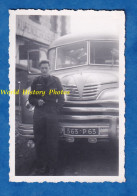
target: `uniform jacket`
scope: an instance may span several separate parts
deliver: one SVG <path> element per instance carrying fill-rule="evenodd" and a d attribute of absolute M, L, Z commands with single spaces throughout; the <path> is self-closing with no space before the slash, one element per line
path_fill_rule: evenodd
<path fill-rule="evenodd" d="M 61 92 L 63 89 L 60 81 L 57 77 L 50 75 L 46 78 L 44 76 L 40 76 L 35 79 L 34 80 L 31 86 L 31 91 L 45 91 L 45 96 L 33 94 L 29 95 L 29 102 L 34 106 L 35 106 L 34 114 L 34 118 L 38 118 L 42 117 L 49 116 L 53 117 L 53 115 L 60 112 L 63 106 L 64 100 L 64 95 L 60 93 L 60 94 L 53 94 L 49 95 L 49 91 L 52 90 L 59 91 Z M 43 99 L 45 103 L 41 106 L 38 106 L 38 99 Z"/>

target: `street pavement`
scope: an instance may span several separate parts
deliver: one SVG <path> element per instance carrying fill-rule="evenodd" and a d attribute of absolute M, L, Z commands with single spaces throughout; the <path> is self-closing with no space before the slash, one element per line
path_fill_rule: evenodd
<path fill-rule="evenodd" d="M 118 175 L 118 148 L 117 148 L 109 143 L 100 143 L 92 144 L 87 142 L 87 140 L 81 140 L 83 141 L 78 141 L 74 143 L 60 143 L 59 147 L 58 166 L 57 175 L 60 176 L 114 176 Z M 16 137 L 16 175 L 21 176 L 26 176 L 31 175 L 31 174 L 35 167 L 35 148 L 31 148 L 33 149 L 27 147 L 27 140 L 18 135 L 18 137 Z"/>

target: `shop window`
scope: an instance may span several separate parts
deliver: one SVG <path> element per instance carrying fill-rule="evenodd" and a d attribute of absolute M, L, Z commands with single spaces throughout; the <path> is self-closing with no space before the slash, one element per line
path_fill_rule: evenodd
<path fill-rule="evenodd" d="M 19 59 L 22 60 L 26 60 L 27 59 L 27 55 L 28 47 L 27 45 L 19 45 Z"/>

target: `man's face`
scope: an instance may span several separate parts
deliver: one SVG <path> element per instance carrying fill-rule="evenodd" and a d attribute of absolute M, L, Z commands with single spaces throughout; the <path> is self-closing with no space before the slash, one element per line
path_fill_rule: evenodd
<path fill-rule="evenodd" d="M 41 63 L 40 70 L 42 74 L 43 75 L 48 76 L 49 74 L 49 67 L 48 63 L 43 63 L 42 65 Z"/>

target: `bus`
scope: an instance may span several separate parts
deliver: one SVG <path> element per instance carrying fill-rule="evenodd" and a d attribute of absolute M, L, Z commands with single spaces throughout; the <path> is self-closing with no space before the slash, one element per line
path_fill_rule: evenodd
<path fill-rule="evenodd" d="M 71 93 L 65 95 L 65 101 L 62 112 L 59 117 L 59 130 L 60 140 L 67 142 L 74 142 L 78 140 L 86 139 L 90 143 L 102 142 L 106 141 L 118 143 L 119 137 L 119 38 L 112 35 L 103 35 L 81 34 L 83 35 L 68 34 L 55 40 L 50 46 L 47 53 L 43 49 L 39 50 L 32 50 L 28 51 L 28 86 L 26 90 L 30 90 L 31 83 L 40 73 L 38 67 L 39 61 L 47 55 L 50 63 L 51 74 L 60 78 L 64 91 L 68 91 Z M 28 94 L 20 95 L 20 120 L 18 128 L 20 134 L 24 137 L 28 138 L 28 142 L 32 140 L 33 142 L 33 115 L 34 107 L 29 104 L 28 99 Z"/>

